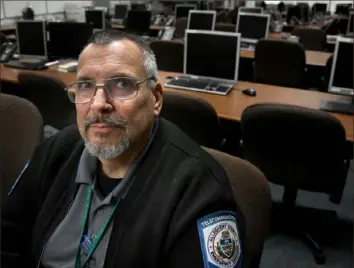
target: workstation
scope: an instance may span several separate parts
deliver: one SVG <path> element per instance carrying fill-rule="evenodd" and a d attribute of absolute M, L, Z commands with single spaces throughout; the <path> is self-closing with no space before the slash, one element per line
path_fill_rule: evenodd
<path fill-rule="evenodd" d="M 256 265 L 246 267 L 284 267 L 297 262 L 292 259 L 293 254 L 299 254 L 307 267 L 317 264 L 350 267 L 352 248 L 341 249 L 349 238 L 352 243 L 352 217 L 340 211 L 342 206 L 354 208 L 345 202 L 352 200 L 354 193 L 349 187 L 354 181 L 353 167 L 354 117 L 353 58 L 353 15 L 351 7 L 341 2 L 337 8 L 331 0 L 307 5 L 277 1 L 250 1 L 253 5 L 243 1 L 187 1 L 175 3 L 152 1 L 148 3 L 124 1 L 108 1 L 108 6 L 102 7 L 95 1 L 85 1 L 85 6 L 80 7 L 81 14 L 76 21 L 66 15 L 52 21 L 33 18 L 19 19 L 1 27 L 2 37 L 2 49 L 0 71 L 1 94 L 12 95 L 27 99 L 37 106 L 43 118 L 44 134 L 50 136 L 70 124 L 75 124 L 75 107 L 67 99 L 68 89 L 77 81 L 78 57 L 93 33 L 108 30 L 119 30 L 139 36 L 154 52 L 158 68 L 158 82 L 162 85 L 166 101 L 162 116 L 175 124 L 202 146 L 210 147 L 224 153 L 247 160 L 265 173 L 270 185 L 274 205 L 271 232 L 265 240 L 262 260 Z M 309 197 L 298 196 L 308 211 L 299 215 L 310 229 L 309 239 L 304 239 L 310 249 L 300 242 L 299 249 L 293 249 L 290 241 L 272 236 L 283 217 L 282 209 L 277 206 L 290 196 L 274 198 L 272 172 L 260 162 L 260 158 L 251 156 L 252 146 L 249 145 L 248 134 L 253 138 L 264 136 L 269 140 L 256 145 L 265 150 L 286 146 L 287 150 L 279 149 L 285 156 L 279 159 L 269 152 L 279 170 L 282 164 L 295 173 L 305 167 L 300 173 L 309 180 L 333 164 L 324 159 L 341 159 L 344 166 L 333 177 L 332 189 L 320 186 L 322 182 L 310 182 L 303 189 L 309 191 Z M 246 116 L 249 110 L 258 106 L 265 110 L 257 116 L 266 120 L 270 127 L 263 126 L 248 133 Z M 335 135 L 329 136 L 335 123 L 344 130 L 343 155 L 336 155 L 331 150 Z M 209 129 L 207 125 L 213 125 L 205 114 L 215 114 L 223 137 L 222 143 L 208 140 L 214 130 Z M 334 226 L 332 215 L 317 213 L 312 214 L 312 195 L 327 193 L 326 198 L 320 197 L 315 205 L 336 212 Z M 329 227 L 338 239 L 330 238 L 335 242 L 329 247 L 321 238 Z M 329 24 L 339 17 L 346 20 L 346 30 L 341 26 L 335 31 Z M 274 184 L 288 186 L 285 182 L 274 181 Z M 276 257 L 280 262 L 279 266 L 273 264 Z M 296 165 L 302 161 L 306 162 L 302 167 Z M 341 258 L 333 258 L 330 254 L 337 254 Z M 204 119 L 205 127 L 198 128 Z M 273 252 L 283 247 L 280 254 Z M 326 165 L 317 165 L 322 159 Z M 316 147 L 319 142 L 325 143 L 320 147 Z M 295 191 L 302 189 L 299 183 Z M 299 145 L 299 152 L 293 145 Z M 292 164 L 285 164 L 287 158 Z M 184 99 L 179 104 L 178 98 Z M 327 45 L 332 42 L 333 47 Z"/>

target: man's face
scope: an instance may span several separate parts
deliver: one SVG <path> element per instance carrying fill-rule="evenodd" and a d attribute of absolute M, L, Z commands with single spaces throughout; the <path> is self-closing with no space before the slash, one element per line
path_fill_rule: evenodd
<path fill-rule="evenodd" d="M 121 154 L 132 145 L 139 144 L 139 140 L 143 140 L 149 135 L 154 118 L 156 118 L 161 110 L 162 98 L 161 86 L 157 85 L 155 89 L 149 89 L 146 81 L 137 86 L 138 90 L 136 97 L 131 99 L 123 100 L 112 99 L 107 95 L 102 87 L 98 87 L 93 98 L 89 103 L 81 104 L 76 104 L 78 128 L 89 150 L 98 157 L 107 158 L 112 158 Z M 128 40 L 120 40 L 107 45 L 95 44 L 91 44 L 84 50 L 79 58 L 77 80 L 91 80 L 101 84 L 106 79 L 117 77 L 128 77 L 138 81 L 146 79 L 147 77 L 140 48 L 135 44 Z"/>

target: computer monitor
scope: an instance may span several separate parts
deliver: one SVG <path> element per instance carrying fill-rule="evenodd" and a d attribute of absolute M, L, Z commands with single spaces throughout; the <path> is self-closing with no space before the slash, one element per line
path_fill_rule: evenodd
<path fill-rule="evenodd" d="M 267 38 L 268 34 L 270 19 L 270 14 L 262 14 L 242 13 L 238 13 L 236 28 L 236 32 L 241 33 L 241 40 L 244 42 L 253 43 L 257 43 L 259 39 Z"/>
<path fill-rule="evenodd" d="M 105 17 L 104 10 L 85 10 L 85 22 L 91 24 L 94 30 L 95 29 L 104 29 L 105 27 Z"/>
<path fill-rule="evenodd" d="M 184 74 L 196 76 L 220 79 L 227 82 L 231 82 L 237 81 L 238 77 L 240 42 L 240 34 L 238 33 L 216 31 L 194 30 L 186 30 L 184 56 Z"/>
<path fill-rule="evenodd" d="M 334 53 L 331 73 L 329 82 L 328 91 L 331 92 L 346 92 L 354 90 L 353 83 L 353 38 L 338 37 L 337 40 Z"/>
<path fill-rule="evenodd" d="M 46 60 L 48 58 L 47 49 L 46 28 L 45 21 L 23 20 L 16 22 L 16 27 L 17 45 L 20 57 L 31 57 Z"/>
<path fill-rule="evenodd" d="M 314 15 L 319 14 L 325 14 L 327 11 L 327 3 L 314 3 L 313 6 L 313 13 Z"/>
<path fill-rule="evenodd" d="M 93 32 L 93 26 L 87 23 L 77 22 L 51 22 L 47 24 L 48 40 L 48 54 L 51 59 L 77 59 L 82 50 L 87 44 L 88 40 Z"/>
<path fill-rule="evenodd" d="M 263 9 L 260 7 L 239 7 L 239 12 L 246 13 L 263 13 Z"/>
<path fill-rule="evenodd" d="M 206 30 L 208 30 L 213 31 L 215 26 L 216 12 L 217 11 L 215 11 L 190 10 L 188 18 L 188 22 L 187 29 Z"/>
<path fill-rule="evenodd" d="M 181 18 L 182 17 L 186 17 L 186 19 L 189 15 L 189 11 L 191 10 L 195 10 L 196 9 L 196 5 L 186 4 L 176 4 L 175 7 L 175 19 Z"/>
<path fill-rule="evenodd" d="M 131 4 L 131 10 L 146 11 L 146 5 L 144 4 L 138 4 L 134 3 L 136 4 Z"/>
<path fill-rule="evenodd" d="M 347 31 L 347 35 L 349 34 L 353 34 L 353 26 L 354 22 L 353 19 L 354 13 L 352 13 L 354 12 L 350 13 L 348 21 Z"/>
<path fill-rule="evenodd" d="M 125 30 L 128 32 L 139 34 L 145 34 L 149 33 L 150 29 L 151 19 L 151 11 L 130 10 L 128 13 L 125 26 Z"/>
<path fill-rule="evenodd" d="M 117 19 L 125 19 L 127 14 L 128 8 L 128 6 L 123 4 L 116 4 L 115 7 L 114 18 Z"/>

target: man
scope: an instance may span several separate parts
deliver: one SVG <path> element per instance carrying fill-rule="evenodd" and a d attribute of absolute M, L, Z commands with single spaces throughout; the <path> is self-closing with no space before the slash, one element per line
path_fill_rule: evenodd
<path fill-rule="evenodd" d="M 68 127 L 46 141 L 38 148 L 29 164 L 13 187 L 2 209 L 2 242 L 1 249 L 2 267 L 50 268 L 83 267 L 242 267 L 242 251 L 243 219 L 235 204 L 226 174 L 217 162 L 173 124 L 159 117 L 162 104 L 162 87 L 157 81 L 157 67 L 153 53 L 140 39 L 120 32 L 108 30 L 96 33 L 79 57 L 77 82 L 67 88 L 69 99 L 76 104 L 77 116 L 77 127 Z"/>

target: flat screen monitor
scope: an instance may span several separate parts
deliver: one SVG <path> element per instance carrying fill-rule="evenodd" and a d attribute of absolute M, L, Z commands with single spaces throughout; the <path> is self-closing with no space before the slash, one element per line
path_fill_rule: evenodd
<path fill-rule="evenodd" d="M 259 13 L 257 14 L 263 13 L 263 9 L 260 7 L 240 7 L 239 10 L 239 12 L 248 13 Z"/>
<path fill-rule="evenodd" d="M 17 45 L 20 57 L 32 57 L 40 59 L 47 59 L 48 54 L 47 53 L 47 45 L 46 30 L 46 26 L 44 21 L 25 20 L 16 22 L 16 27 Z"/>
<path fill-rule="evenodd" d="M 184 73 L 188 75 L 200 76 L 201 77 L 215 78 L 227 81 L 237 81 L 238 75 L 240 44 L 240 34 L 229 32 L 197 30 L 186 30 L 184 57 Z"/>
<path fill-rule="evenodd" d="M 328 91 L 336 92 L 340 92 L 342 90 L 354 90 L 353 83 L 353 39 L 351 38 L 338 37 L 337 40 L 334 53 L 332 66 L 330 78 Z"/>
<path fill-rule="evenodd" d="M 350 13 L 348 21 L 347 32 L 347 34 L 353 34 L 353 28 L 354 24 L 353 26 L 354 22 L 353 19 L 354 13 Z"/>
<path fill-rule="evenodd" d="M 51 22 L 47 24 L 48 38 L 48 53 L 51 59 L 77 59 L 82 50 L 87 44 L 88 40 L 93 32 L 93 26 L 87 23 L 77 22 Z"/>
<path fill-rule="evenodd" d="M 270 19 L 270 14 L 262 14 L 242 13 L 238 13 L 238 17 L 236 27 L 236 32 L 240 33 L 242 41 L 247 42 L 253 43 L 257 43 L 259 39 L 267 38 L 268 34 Z"/>
<path fill-rule="evenodd" d="M 104 10 L 85 10 L 85 22 L 91 24 L 94 29 L 104 29 L 105 27 L 105 17 Z"/>
<path fill-rule="evenodd" d="M 186 4 L 176 4 L 175 7 L 175 19 L 182 18 L 180 17 L 184 17 L 188 18 L 190 9 L 191 10 L 195 10 L 196 9 L 196 5 Z"/>
<path fill-rule="evenodd" d="M 314 15 L 317 14 L 325 14 L 327 11 L 327 4 L 325 3 L 314 3 L 313 6 L 313 11 Z"/>
<path fill-rule="evenodd" d="M 128 6 L 123 4 L 116 4 L 115 7 L 114 18 L 117 19 L 125 19 L 125 18 L 127 14 Z"/>
<path fill-rule="evenodd" d="M 125 30 L 128 32 L 139 34 L 145 34 L 149 33 L 150 29 L 151 19 L 151 11 L 150 11 L 149 11 L 129 10 L 128 13 L 126 21 Z"/>
<path fill-rule="evenodd" d="M 204 30 L 214 30 L 215 24 L 216 15 L 216 11 L 210 11 L 194 10 L 190 10 L 188 18 L 188 24 L 187 29 Z"/>

